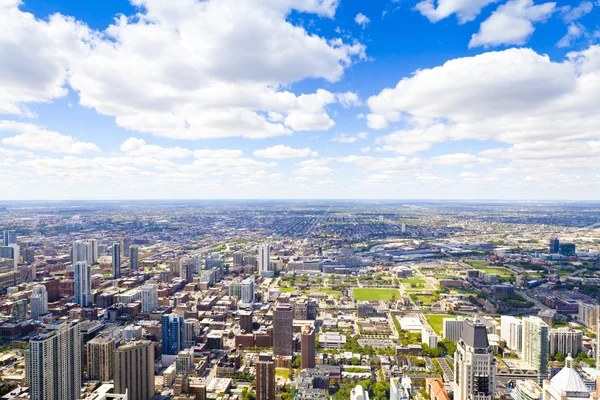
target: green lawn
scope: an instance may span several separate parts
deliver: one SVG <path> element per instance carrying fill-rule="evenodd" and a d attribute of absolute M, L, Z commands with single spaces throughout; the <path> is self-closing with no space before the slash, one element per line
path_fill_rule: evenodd
<path fill-rule="evenodd" d="M 361 288 L 353 290 L 355 300 L 360 301 L 372 301 L 383 300 L 387 301 L 391 300 L 394 295 L 397 299 L 401 296 L 398 290 L 394 289 L 359 289 Z"/>
<path fill-rule="evenodd" d="M 455 315 L 443 314 L 426 314 L 425 317 L 430 325 L 438 334 L 442 334 L 443 328 L 443 319 L 446 318 L 453 318 L 457 317 Z"/>
<path fill-rule="evenodd" d="M 418 301 L 420 301 L 424 304 L 428 304 L 434 302 L 435 299 L 434 296 L 429 296 L 417 295 L 412 296 Z"/>
<path fill-rule="evenodd" d="M 486 267 L 484 268 L 479 268 L 490 274 L 496 274 L 503 278 L 507 278 L 515 276 L 513 272 L 505 268 L 499 267 Z"/>
<path fill-rule="evenodd" d="M 410 285 L 411 284 L 425 284 L 426 282 L 425 280 L 417 278 L 409 278 L 405 279 L 401 279 L 400 282 L 404 284 Z"/>
<path fill-rule="evenodd" d="M 289 369 L 281 368 L 276 368 L 276 376 L 280 377 L 284 379 L 289 379 L 291 372 Z"/>
<path fill-rule="evenodd" d="M 316 290 L 312 290 L 309 292 L 318 292 L 325 293 L 329 295 L 337 296 L 341 296 L 342 294 L 342 292 L 340 291 L 323 288 Z"/>
<path fill-rule="evenodd" d="M 279 289 L 282 291 L 280 292 L 293 292 L 297 290 L 297 289 L 289 287 L 283 287 Z"/>
<path fill-rule="evenodd" d="M 482 269 L 487 266 L 491 264 L 490 263 L 489 261 L 481 260 L 465 260 L 465 263 L 477 269 Z"/>

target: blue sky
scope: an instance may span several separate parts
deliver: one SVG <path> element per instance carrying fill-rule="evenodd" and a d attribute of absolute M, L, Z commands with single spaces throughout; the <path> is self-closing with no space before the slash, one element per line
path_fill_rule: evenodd
<path fill-rule="evenodd" d="M 599 199 L 600 175 L 600 7 L 599 1 L 467 0 L 379 0 L 369 1 L 329 0 L 174 0 L 110 0 L 99 2 L 44 0 L 0 0 L 0 83 L 0 199 L 305 198 L 516 199 Z"/>

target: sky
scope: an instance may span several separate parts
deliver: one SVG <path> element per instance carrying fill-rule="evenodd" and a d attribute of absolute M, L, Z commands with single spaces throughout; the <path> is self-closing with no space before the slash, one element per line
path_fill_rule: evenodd
<path fill-rule="evenodd" d="M 0 0 L 0 200 L 161 199 L 426 199 L 600 200 L 600 0 L 366 0 L 102 0 Z"/>

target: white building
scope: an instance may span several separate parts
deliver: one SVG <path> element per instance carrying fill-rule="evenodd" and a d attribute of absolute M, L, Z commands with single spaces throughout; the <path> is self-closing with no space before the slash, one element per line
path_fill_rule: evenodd
<path fill-rule="evenodd" d="M 72 264 L 74 265 L 78 262 L 86 262 L 88 261 L 87 256 L 87 245 L 84 241 L 77 240 L 72 243 Z"/>
<path fill-rule="evenodd" d="M 146 284 L 141 287 L 142 313 L 149 313 L 155 310 L 158 306 L 158 286 L 155 284 Z"/>
<path fill-rule="evenodd" d="M 87 244 L 86 247 L 86 259 L 89 265 L 95 264 L 98 260 L 98 243 L 96 239 L 90 239 Z"/>
<path fill-rule="evenodd" d="M 599 316 L 600 306 L 597 304 L 591 304 L 580 301 L 578 303 L 578 321 L 582 323 L 587 327 L 591 329 L 594 329 L 597 322 Z"/>
<path fill-rule="evenodd" d="M 91 291 L 91 270 L 89 265 L 86 260 L 75 263 L 74 268 L 74 302 L 75 302 L 83 307 L 86 307 L 92 304 L 93 297 Z"/>
<path fill-rule="evenodd" d="M 412 382 L 409 376 L 404 376 L 400 378 L 398 377 L 390 377 L 390 400 L 408 400 L 413 396 L 412 389 Z"/>
<path fill-rule="evenodd" d="M 507 347 L 518 352 L 522 352 L 523 332 L 522 320 L 513 316 L 501 316 L 501 337 L 506 343 Z"/>
<path fill-rule="evenodd" d="M 31 319 L 37 320 L 40 316 L 48 313 L 48 296 L 46 288 L 44 285 L 36 285 L 33 287 L 32 294 L 30 299 L 31 311 Z"/>
<path fill-rule="evenodd" d="M 246 304 L 253 304 L 255 299 L 255 281 L 254 277 L 248 277 L 241 282 L 240 287 L 241 294 L 240 297 L 240 302 Z"/>
<path fill-rule="evenodd" d="M 455 318 L 443 318 L 443 338 L 449 340 L 453 342 L 458 342 L 460 339 L 463 326 L 466 321 L 463 317 L 459 317 Z"/>
<path fill-rule="evenodd" d="M 567 365 L 557 374 L 550 380 L 545 380 L 543 383 L 543 393 L 542 400 L 581 400 L 592 399 L 590 392 L 585 383 L 577 371 L 575 369 L 574 370 L 567 359 Z"/>
<path fill-rule="evenodd" d="M 466 323 L 463 327 L 461 338 L 458 342 L 456 351 L 454 357 L 454 400 L 494 400 L 495 396 L 495 371 L 496 367 L 494 355 L 489 345 L 485 325 Z"/>
<path fill-rule="evenodd" d="M 350 400 L 369 400 L 369 395 L 367 391 L 365 391 L 363 387 L 359 385 L 358 385 L 353 389 L 352 390 L 350 396 Z"/>
<path fill-rule="evenodd" d="M 436 348 L 438 343 L 438 336 L 432 329 L 425 327 L 423 327 L 422 332 L 422 342 L 423 344 L 427 344 L 429 348 Z"/>
<path fill-rule="evenodd" d="M 551 355 L 556 355 L 559 351 L 564 355 L 570 354 L 576 357 L 579 352 L 583 350 L 583 331 L 579 330 L 575 330 L 568 327 L 562 327 L 550 330 L 549 341 L 549 350 Z"/>
<path fill-rule="evenodd" d="M 273 274 L 270 262 L 270 244 L 265 244 L 258 247 L 258 270 L 261 275 L 265 276 L 269 276 Z"/>
<path fill-rule="evenodd" d="M 536 316 L 531 316 L 523 319 L 523 332 L 522 359 L 527 363 L 538 371 L 538 384 L 542 384 L 544 380 L 548 377 L 549 334 L 549 327 L 542 319 Z"/>

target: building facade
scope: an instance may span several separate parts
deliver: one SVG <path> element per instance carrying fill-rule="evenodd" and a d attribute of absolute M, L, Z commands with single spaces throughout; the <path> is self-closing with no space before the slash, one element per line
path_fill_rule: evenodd
<path fill-rule="evenodd" d="M 458 342 L 456 351 L 454 355 L 454 400 L 494 400 L 495 396 L 495 360 L 494 355 L 488 341 L 486 327 L 479 324 L 464 323 L 461 338 Z"/>

